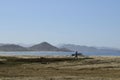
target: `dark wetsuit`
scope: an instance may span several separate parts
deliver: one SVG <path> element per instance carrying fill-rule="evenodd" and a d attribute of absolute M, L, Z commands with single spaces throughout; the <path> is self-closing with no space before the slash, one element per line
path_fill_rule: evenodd
<path fill-rule="evenodd" d="M 75 54 L 75 58 L 79 57 L 78 56 L 78 52 L 76 50 Z"/>

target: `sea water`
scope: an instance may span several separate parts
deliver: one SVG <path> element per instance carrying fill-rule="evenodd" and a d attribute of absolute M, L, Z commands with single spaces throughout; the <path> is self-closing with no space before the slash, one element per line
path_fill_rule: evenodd
<path fill-rule="evenodd" d="M 51 52 L 45 51 L 24 51 L 26 52 L 20 51 L 15 52 L 17 51 L 13 52 L 0 52 L 0 55 L 12 55 L 10 56 L 15 55 L 24 55 L 37 56 L 70 56 L 70 55 L 75 53 L 73 52 L 53 52 L 49 51 Z"/>
<path fill-rule="evenodd" d="M 40 51 L 27 51 L 23 52 L 25 51 L 19 51 L 21 52 L 18 51 L 16 52 L 0 52 L 0 55 L 12 55 L 10 56 L 15 55 L 24 55 L 37 56 L 72 56 L 70 55 L 75 54 L 75 52 L 54 52 Z M 83 55 L 90 56 L 120 56 L 120 53 L 118 52 L 111 52 L 107 53 L 101 52 L 102 53 L 94 52 L 82 52 Z"/>

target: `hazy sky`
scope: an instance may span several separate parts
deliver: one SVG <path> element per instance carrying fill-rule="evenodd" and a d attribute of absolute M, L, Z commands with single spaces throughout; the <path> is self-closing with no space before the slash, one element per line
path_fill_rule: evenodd
<path fill-rule="evenodd" d="M 66 43 L 78 44 L 82 45 L 95 46 L 104 46 L 120 48 L 120 0 L 0 0 L 0 43 L 25 43 L 29 44 L 34 43 L 39 43 L 43 41 L 47 41 L 53 44 Z"/>

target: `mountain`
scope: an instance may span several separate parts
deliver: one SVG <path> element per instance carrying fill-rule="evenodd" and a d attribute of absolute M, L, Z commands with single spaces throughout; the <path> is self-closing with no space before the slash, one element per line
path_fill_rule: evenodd
<path fill-rule="evenodd" d="M 6 44 L 0 43 L 0 46 L 2 46 Z"/>
<path fill-rule="evenodd" d="M 117 52 L 118 53 L 119 52 L 120 54 L 120 50 L 118 49 L 111 48 L 103 47 L 104 48 L 92 47 L 84 46 L 71 44 L 64 44 L 60 47 L 62 48 L 66 48 L 69 49 L 73 51 L 86 52 L 91 52 L 104 53 L 110 53 Z"/>
<path fill-rule="evenodd" d="M 64 52 L 72 51 L 64 48 L 65 49 L 62 48 L 58 48 L 46 42 L 42 42 L 42 43 L 35 45 L 29 48 L 29 50 L 36 51 L 66 51 Z"/>
<path fill-rule="evenodd" d="M 59 51 L 70 52 L 74 52 L 72 50 L 65 48 L 59 48 Z"/>
<path fill-rule="evenodd" d="M 19 43 L 16 45 L 19 45 L 25 47 L 30 47 L 35 44 L 29 44 Z"/>
<path fill-rule="evenodd" d="M 56 51 L 60 50 L 56 47 L 46 42 L 42 42 L 42 43 L 35 45 L 29 48 L 30 50 L 37 51 Z"/>
<path fill-rule="evenodd" d="M 98 49 L 94 47 L 83 46 L 71 44 L 64 44 L 60 47 L 62 48 L 66 48 L 69 49 L 73 51 L 82 51 L 80 52 L 89 51 L 90 52 L 95 51 Z"/>
<path fill-rule="evenodd" d="M 0 51 L 28 51 L 28 49 L 24 47 L 18 45 L 12 44 L 7 44 L 0 46 Z"/>
<path fill-rule="evenodd" d="M 42 43 L 34 45 L 30 47 L 26 47 L 28 46 L 24 47 L 16 44 L 2 44 L 1 42 L 0 47 L 0 51 L 60 51 L 67 52 L 71 51 L 71 50 L 64 48 L 58 48 L 46 42 L 42 42 Z"/>
<path fill-rule="evenodd" d="M 4 44 L 0 43 L 0 51 L 60 51 L 67 52 L 76 51 L 84 53 L 85 52 L 91 52 L 104 54 L 105 52 L 105 54 L 108 53 L 106 54 L 110 53 L 108 54 L 113 53 L 120 53 L 120 50 L 119 49 L 104 47 L 93 47 L 85 46 L 70 44 L 65 44 L 60 47 L 59 45 L 59 48 L 52 45 L 47 42 L 42 42 L 42 43 L 34 45 L 30 47 L 24 47 L 19 45 L 13 44 Z"/>

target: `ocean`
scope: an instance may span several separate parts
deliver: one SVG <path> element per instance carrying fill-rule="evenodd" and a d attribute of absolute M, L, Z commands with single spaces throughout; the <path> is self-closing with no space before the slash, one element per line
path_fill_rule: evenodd
<path fill-rule="evenodd" d="M 0 52 L 0 55 L 12 55 L 10 56 L 14 55 L 12 56 L 17 55 L 24 55 L 37 56 L 69 56 L 75 53 L 76 52 L 51 52 L 37 51 L 32 51 L 26 52 L 28 51 L 24 52 L 20 52 L 22 51 L 18 52 Z M 102 53 L 94 52 L 84 52 L 81 54 L 88 56 L 120 56 L 120 53 L 118 52 L 111 52 L 107 53 L 101 52 Z"/>

